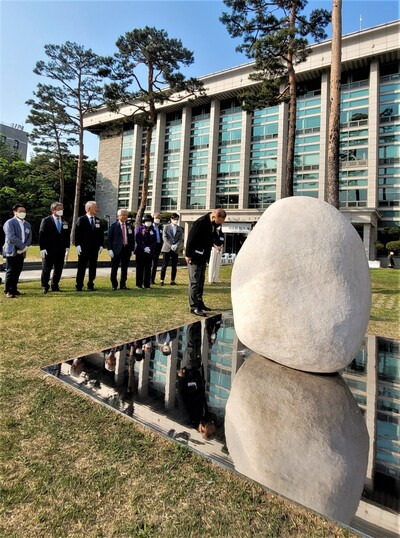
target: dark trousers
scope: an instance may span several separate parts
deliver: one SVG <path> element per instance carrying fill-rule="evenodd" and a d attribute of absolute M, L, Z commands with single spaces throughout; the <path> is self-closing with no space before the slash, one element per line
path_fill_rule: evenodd
<path fill-rule="evenodd" d="M 114 256 L 111 260 L 111 273 L 110 278 L 113 288 L 118 287 L 117 273 L 119 266 L 121 266 L 120 287 L 124 287 L 126 284 L 128 270 L 132 249 L 127 245 L 123 246 L 121 251 L 118 255 L 114 253 Z"/>
<path fill-rule="evenodd" d="M 169 261 L 171 261 L 171 282 L 175 281 L 177 271 L 178 255 L 177 253 L 173 251 L 168 251 L 170 252 L 164 252 L 163 255 L 163 260 L 160 279 L 163 281 L 165 277 L 167 266 L 168 268 Z"/>
<path fill-rule="evenodd" d="M 156 248 L 154 256 L 152 260 L 151 275 L 151 282 L 155 281 L 158 264 L 158 262 L 162 246 L 162 243 L 157 243 Z"/>
<path fill-rule="evenodd" d="M 191 308 L 202 308 L 203 304 L 203 294 L 205 278 L 206 265 L 198 265 L 191 263 L 188 265 L 189 287 L 189 302 Z"/>
<path fill-rule="evenodd" d="M 42 260 L 41 287 L 48 289 L 49 287 L 49 283 L 51 271 L 53 268 L 52 285 L 52 289 L 57 289 L 59 284 L 60 279 L 62 274 L 64 263 L 65 250 L 58 252 L 48 253 Z"/>
<path fill-rule="evenodd" d="M 151 254 L 142 253 L 144 254 L 136 254 L 136 286 L 148 288 L 150 287 L 151 279 L 151 270 L 152 258 Z"/>
<path fill-rule="evenodd" d="M 98 251 L 97 249 L 94 251 L 82 251 L 78 258 L 78 266 L 76 278 L 76 289 L 82 289 L 83 287 L 85 274 L 87 266 L 89 266 L 89 274 L 87 286 L 89 288 L 94 288 L 94 281 L 96 277 L 97 262 L 98 256 Z"/>
<path fill-rule="evenodd" d="M 14 294 L 17 290 L 17 287 L 20 274 L 21 273 L 24 261 L 24 254 L 17 254 L 14 256 L 6 257 L 6 263 L 5 284 L 4 293 L 10 293 Z"/>

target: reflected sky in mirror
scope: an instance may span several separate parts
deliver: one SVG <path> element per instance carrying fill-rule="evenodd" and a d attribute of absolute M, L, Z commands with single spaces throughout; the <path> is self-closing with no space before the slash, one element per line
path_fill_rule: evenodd
<path fill-rule="evenodd" d="M 238 339 L 235 333 L 232 314 L 224 313 L 155 335 L 139 338 L 133 335 L 132 341 L 44 368 L 45 372 L 103 404 L 168 437 L 234 471 L 235 466 L 228 451 L 224 430 L 225 410 L 235 375 L 251 353 Z M 341 374 L 359 407 L 366 423 L 370 440 L 370 447 L 363 493 L 364 500 L 395 512 L 399 512 L 400 468 L 399 416 L 400 398 L 400 364 L 399 341 L 371 336 L 366 336 L 362 347 L 354 360 Z M 355 519 L 351 525 L 358 526 Z"/>

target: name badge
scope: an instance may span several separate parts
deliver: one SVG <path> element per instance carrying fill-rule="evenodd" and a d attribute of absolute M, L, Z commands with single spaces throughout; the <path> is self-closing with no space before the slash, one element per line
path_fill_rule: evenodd
<path fill-rule="evenodd" d="M 96 228 L 100 228 L 100 224 L 98 223 L 96 223 L 95 226 Z"/>
<path fill-rule="evenodd" d="M 63 224 L 63 229 L 68 229 L 68 224 Z"/>
<path fill-rule="evenodd" d="M 25 229 L 25 234 L 29 234 L 30 233 L 30 229 Z"/>

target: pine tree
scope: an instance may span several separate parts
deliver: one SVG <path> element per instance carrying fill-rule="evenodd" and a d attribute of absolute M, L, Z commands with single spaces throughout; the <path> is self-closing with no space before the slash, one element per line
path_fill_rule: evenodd
<path fill-rule="evenodd" d="M 123 112 L 123 107 L 128 105 L 134 110 L 129 115 L 130 120 L 145 127 L 146 135 L 144 157 L 144 169 L 141 199 L 136 218 L 136 225 L 141 224 L 141 220 L 146 207 L 150 166 L 150 149 L 153 131 L 157 118 L 157 106 L 167 102 L 177 102 L 204 93 L 203 84 L 195 78 L 186 79 L 179 69 L 181 65 L 188 66 L 192 64 L 194 60 L 192 52 L 183 47 L 181 40 L 169 38 L 167 32 L 153 27 L 146 27 L 142 29 L 135 29 L 126 33 L 117 40 L 116 44 L 118 51 L 113 58 L 108 58 L 108 67 L 101 72 L 113 81 L 105 87 L 106 105 L 113 111 Z M 146 72 L 144 84 L 141 80 L 140 73 L 144 66 Z"/>
<path fill-rule="evenodd" d="M 34 72 L 55 81 L 54 94 L 56 101 L 62 105 L 71 122 L 76 128 L 79 150 L 78 154 L 74 208 L 72 224 L 71 240 L 74 241 L 75 224 L 79 215 L 79 207 L 82 177 L 82 172 L 84 156 L 84 134 L 83 119 L 85 114 L 92 111 L 101 102 L 103 95 L 103 89 L 100 83 L 99 69 L 103 66 L 103 58 L 94 53 L 90 48 L 86 50 L 83 46 L 68 41 L 62 45 L 45 45 L 45 53 L 49 58 L 47 62 L 41 61 L 37 62 Z"/>
<path fill-rule="evenodd" d="M 303 13 L 308 0 L 276 0 L 272 2 L 263 0 L 224 0 L 225 5 L 230 8 L 230 12 L 224 12 L 220 18 L 233 38 L 242 38 L 242 43 L 236 48 L 240 52 L 244 52 L 248 57 L 255 60 L 255 72 L 250 75 L 251 79 L 260 83 L 241 95 L 244 109 L 250 111 L 259 108 L 274 106 L 284 101 L 289 103 L 289 116 L 286 170 L 283 197 L 293 196 L 294 155 L 295 145 L 297 90 L 295 66 L 306 60 L 309 53 L 307 36 L 311 36 L 317 41 L 326 38 L 324 29 L 330 20 L 330 13 L 323 9 L 314 9 L 308 17 Z"/>
<path fill-rule="evenodd" d="M 57 100 L 58 88 L 39 83 L 36 92 L 34 92 L 35 99 L 30 99 L 25 103 L 31 106 L 31 111 L 26 121 L 34 126 L 28 138 L 35 148 L 35 153 L 45 153 L 50 157 L 54 158 L 57 163 L 59 180 L 59 202 L 64 203 L 65 163 L 65 159 L 69 152 L 69 147 L 77 144 L 77 126 L 71 120 L 65 110 L 65 106 L 61 102 Z"/>

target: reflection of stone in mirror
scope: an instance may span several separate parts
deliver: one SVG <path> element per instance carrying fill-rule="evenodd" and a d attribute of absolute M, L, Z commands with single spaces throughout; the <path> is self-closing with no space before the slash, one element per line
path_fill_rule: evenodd
<path fill-rule="evenodd" d="M 355 514 L 361 495 L 366 474 L 369 441 L 365 422 L 357 404 L 341 375 L 316 375 L 296 371 L 272 362 L 254 353 L 247 360 L 235 376 L 226 408 L 225 429 L 228 449 L 234 463 L 236 470 L 283 495 L 320 513 L 347 524 Z"/>

